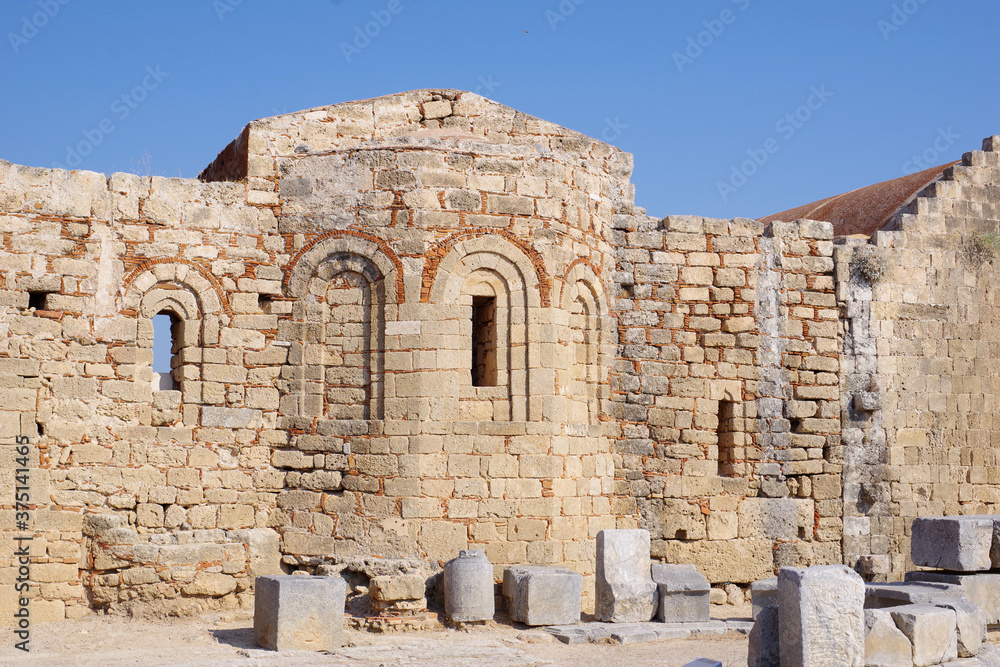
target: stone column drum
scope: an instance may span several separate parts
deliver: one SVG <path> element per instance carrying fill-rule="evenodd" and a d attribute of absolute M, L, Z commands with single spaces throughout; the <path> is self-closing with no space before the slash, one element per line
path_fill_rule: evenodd
<path fill-rule="evenodd" d="M 456 622 L 467 622 L 491 620 L 495 612 L 493 567 L 482 550 L 462 550 L 457 557 L 447 562 L 444 567 L 445 610 L 447 617 Z"/>

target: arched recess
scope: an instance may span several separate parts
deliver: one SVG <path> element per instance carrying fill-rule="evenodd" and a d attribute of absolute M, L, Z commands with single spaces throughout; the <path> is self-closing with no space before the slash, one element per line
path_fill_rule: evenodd
<path fill-rule="evenodd" d="M 568 419 L 570 423 L 596 424 L 601 412 L 601 403 L 613 354 L 609 347 L 614 339 L 614 324 L 609 316 L 608 305 L 602 283 L 597 272 L 589 262 L 581 258 L 573 262 L 563 277 L 560 304 L 568 316 L 568 328 L 565 334 L 564 344 L 568 349 L 568 366 L 563 386 L 568 402 Z"/>
<path fill-rule="evenodd" d="M 190 381 L 200 378 L 201 348 L 218 345 L 220 327 L 228 322 L 226 303 L 220 296 L 219 287 L 203 273 L 201 268 L 181 260 L 174 262 L 160 260 L 138 267 L 123 281 L 120 311 L 134 314 L 139 320 L 138 346 L 151 348 L 153 344 L 153 318 L 162 312 L 172 317 L 172 363 L 173 389 L 180 391 L 180 400 L 171 398 L 176 404 L 166 405 L 161 416 L 154 415 L 154 425 L 170 425 L 180 419 L 169 416 L 173 408 L 180 409 L 182 401 L 189 404 L 204 402 L 201 394 Z"/>
<path fill-rule="evenodd" d="M 288 426 L 306 433 L 321 432 L 320 422 L 336 421 L 382 420 L 384 416 L 384 337 L 387 306 L 397 305 L 403 297 L 400 262 L 384 243 L 364 235 L 339 232 L 326 236 L 298 254 L 286 275 L 285 290 L 287 295 L 295 298 L 290 325 L 281 332 L 290 348 L 288 364 L 282 369 L 283 391 L 280 411 Z"/>
<path fill-rule="evenodd" d="M 454 244 L 449 252 L 439 262 L 427 295 L 429 302 L 439 305 L 455 305 L 459 307 L 461 346 L 458 350 L 468 370 L 462 383 L 462 400 L 481 401 L 479 413 L 481 419 L 527 421 L 533 418 L 530 406 L 532 363 L 530 341 L 538 339 L 529 332 L 532 326 L 529 310 L 541 308 L 540 284 L 534 264 L 519 246 L 498 235 L 487 234 L 464 239 Z M 485 382 L 476 382 L 476 369 L 485 353 L 476 346 L 489 345 L 488 336 L 492 335 L 495 377 Z M 483 328 L 485 319 L 490 320 L 491 334 L 484 335 Z"/>

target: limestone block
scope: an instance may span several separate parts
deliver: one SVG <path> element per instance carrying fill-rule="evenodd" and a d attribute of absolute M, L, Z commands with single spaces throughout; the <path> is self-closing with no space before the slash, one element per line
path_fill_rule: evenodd
<path fill-rule="evenodd" d="M 865 616 L 866 635 L 865 640 L 865 667 L 912 667 L 912 647 L 908 638 L 896 626 L 889 612 L 885 610 L 865 609 Z"/>
<path fill-rule="evenodd" d="M 781 629 L 780 646 L 783 667 L 818 667 L 822 665 L 836 665 L 846 667 L 861 667 L 864 662 L 864 582 L 857 573 L 843 565 L 829 565 L 806 568 L 782 568 L 778 575 L 779 612 Z"/>
<path fill-rule="evenodd" d="M 509 566 L 504 570 L 503 593 L 508 600 L 510 619 L 530 626 L 547 625 L 568 625 L 580 623 L 583 578 L 581 574 L 563 567 L 517 566 Z"/>
<path fill-rule="evenodd" d="M 341 647 L 342 642 L 346 593 L 346 583 L 341 578 L 291 575 L 257 577 L 255 586 L 254 636 L 258 645 L 271 650 L 297 650 L 330 651 Z"/>
<path fill-rule="evenodd" d="M 991 568 L 991 547 L 993 542 L 994 522 L 991 517 L 979 516 L 945 516 L 943 517 L 918 517 L 913 520 L 911 543 L 911 560 L 918 566 L 937 568 L 963 572 L 985 571 Z"/>
<path fill-rule="evenodd" d="M 773 605 L 777 605 L 778 599 L 777 577 L 768 578 L 756 581 L 751 584 L 752 618 L 756 620 L 762 608 Z"/>
<path fill-rule="evenodd" d="M 482 550 L 462 550 L 457 557 L 447 562 L 444 567 L 445 612 L 452 621 L 463 622 L 492 620 L 495 610 L 493 583 L 493 567 Z"/>
<path fill-rule="evenodd" d="M 910 641 L 913 648 L 913 666 L 918 667 L 934 665 L 958 658 L 956 630 L 956 613 L 952 610 L 925 604 L 915 604 L 896 607 L 888 610 L 897 626 Z"/>
<path fill-rule="evenodd" d="M 650 575 L 650 536 L 648 531 L 636 529 L 610 529 L 598 531 L 596 543 L 596 565 L 595 616 L 602 622 L 649 622 L 653 617 L 658 607 L 658 590 Z"/>
<path fill-rule="evenodd" d="M 240 541 L 247 545 L 249 556 L 249 565 L 248 572 L 251 576 L 276 575 L 282 572 L 280 565 L 281 556 L 278 533 L 270 528 L 256 528 L 245 530 L 233 531 L 230 535 L 236 540 Z"/>
<path fill-rule="evenodd" d="M 708 582 L 693 565 L 675 565 L 655 563 L 651 567 L 651 577 L 657 585 L 659 599 L 658 620 L 662 622 L 681 622 L 708 621 L 710 617 L 710 586 Z"/>
<path fill-rule="evenodd" d="M 934 604 L 938 598 L 960 596 L 962 592 L 960 587 L 952 584 L 936 582 L 893 582 L 889 583 L 868 583 L 865 587 L 865 607 L 873 609 L 890 607 L 905 604 Z"/>
<path fill-rule="evenodd" d="M 938 572 L 914 571 L 906 573 L 905 578 L 907 582 L 929 582 L 949 584 L 960 586 L 962 590 L 962 596 L 977 605 L 984 615 L 988 624 L 1000 623 L 1000 573 L 957 574 Z"/>
<path fill-rule="evenodd" d="M 756 617 L 755 622 L 749 634 L 748 659 L 748 667 L 780 667 L 779 655 L 780 651 L 779 616 L 778 607 L 774 605 L 769 605 L 762 608 Z"/>
<path fill-rule="evenodd" d="M 966 599 L 959 597 L 952 598 L 940 598 L 934 601 L 935 606 L 950 609 L 956 613 L 958 657 L 972 657 L 980 651 L 987 638 L 987 627 L 985 616 L 975 604 Z"/>

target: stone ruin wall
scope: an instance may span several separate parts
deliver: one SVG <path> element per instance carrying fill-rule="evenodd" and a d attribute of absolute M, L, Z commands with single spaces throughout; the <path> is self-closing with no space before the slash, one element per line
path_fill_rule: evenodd
<path fill-rule="evenodd" d="M 903 571 L 911 516 L 992 510 L 995 492 L 992 449 L 992 264 L 969 254 L 971 233 L 996 229 L 997 139 L 917 200 L 896 231 L 877 233 L 874 245 L 892 266 L 891 279 L 871 289 L 851 276 L 857 240 L 833 240 L 826 222 L 773 223 L 674 216 L 658 221 L 633 208 L 630 155 L 465 92 L 424 91 L 252 122 L 197 181 L 0 166 L 0 382 L 6 383 L 0 438 L 28 435 L 39 460 L 33 463 L 35 619 L 77 617 L 92 606 L 177 611 L 247 603 L 254 574 L 373 556 L 408 559 L 429 574 L 461 548 L 484 548 L 493 563 L 563 563 L 583 573 L 592 592 L 594 537 L 601 528 L 642 526 L 652 530 L 655 557 L 697 564 L 713 582 L 750 582 L 785 564 L 869 563 L 872 576 L 895 577 Z M 174 390 L 153 390 L 151 317 L 164 310 L 176 316 Z M 0 610 L 12 608 L 13 562 L 0 559 Z M 13 511 L 3 499 L 0 542 L 12 554 Z M 2 444 L 3 488 L 12 488 L 13 445 Z M 893 573 L 881 573 L 873 556 L 888 556 Z"/>
<path fill-rule="evenodd" d="M 844 449 L 844 561 L 853 566 L 860 556 L 875 555 L 870 576 L 897 580 L 915 565 L 909 559 L 911 522 L 918 516 L 1000 513 L 1000 473 L 996 449 L 999 424 L 992 415 L 1000 397 L 998 282 L 996 248 L 984 236 L 997 233 L 1000 210 L 1000 136 L 985 140 L 982 151 L 973 151 L 915 198 L 885 231 L 876 232 L 870 246 L 865 240 L 849 239 L 837 249 L 837 289 L 844 316 L 844 363 L 841 385 Z M 857 277 L 857 255 L 876 253 L 886 261 L 886 279 L 872 286 Z"/>
<path fill-rule="evenodd" d="M 834 286 L 832 226 L 819 222 L 774 223 L 768 226 L 745 219 L 719 220 L 673 215 L 662 220 L 622 216 L 616 219 L 615 241 L 619 249 L 618 282 L 619 354 L 610 382 L 620 426 L 615 452 L 618 513 L 638 517 L 639 525 L 651 531 L 653 556 L 675 563 L 695 563 L 711 582 L 747 583 L 772 576 L 776 566 L 841 562 L 841 447 L 839 410 L 840 332 Z"/>

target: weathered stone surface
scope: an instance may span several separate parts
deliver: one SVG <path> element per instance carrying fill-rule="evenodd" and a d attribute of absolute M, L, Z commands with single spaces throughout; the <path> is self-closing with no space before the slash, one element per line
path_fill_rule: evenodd
<path fill-rule="evenodd" d="M 273 650 L 296 650 L 329 651 L 339 648 L 342 644 L 346 590 L 346 584 L 341 578 L 284 575 L 258 577 L 255 584 L 254 636 L 259 646 Z"/>
<path fill-rule="evenodd" d="M 447 562 L 444 567 L 444 590 L 446 615 L 453 621 L 462 622 L 484 621 L 492 619 L 495 612 L 493 577 L 493 567 L 482 550 L 462 550 L 457 557 Z"/>
<path fill-rule="evenodd" d="M 961 596 L 974 603 L 984 615 L 987 623 L 992 624 L 1000 623 L 1000 573 L 955 574 L 941 572 L 914 571 L 906 573 L 906 581 L 911 582 L 926 582 L 930 583 L 956 585 L 961 587 Z"/>
<path fill-rule="evenodd" d="M 991 518 L 980 516 L 947 516 L 943 517 L 919 517 L 913 520 L 911 543 L 911 558 L 915 565 L 964 572 L 986 571 L 992 567 L 991 550 L 993 542 L 994 522 Z"/>
<path fill-rule="evenodd" d="M 961 588 L 956 585 L 938 582 L 893 582 L 889 583 L 868 583 L 865 587 L 865 608 L 877 608 L 890 607 L 904 604 L 935 603 L 938 598 L 945 597 L 952 597 L 963 594 Z"/>
<path fill-rule="evenodd" d="M 710 586 L 706 580 L 693 565 L 674 565 L 655 563 L 651 567 L 651 577 L 657 585 L 659 597 L 658 620 L 662 622 L 685 622 L 708 621 L 710 617 Z"/>
<path fill-rule="evenodd" d="M 861 667 L 864 662 L 864 582 L 856 572 L 842 565 L 810 567 L 806 569 L 782 568 L 778 575 L 779 611 L 781 632 L 780 647 L 782 667 L 818 667 L 822 665 L 841 665 L 845 667 Z"/>
<path fill-rule="evenodd" d="M 778 583 L 777 576 L 752 582 L 751 587 L 752 618 L 756 620 L 761 610 L 765 607 L 778 604 Z"/>
<path fill-rule="evenodd" d="M 748 667 L 780 667 L 780 640 L 778 607 L 774 605 L 769 605 L 762 608 L 756 616 L 754 625 L 749 634 L 748 661 Z"/>
<path fill-rule="evenodd" d="M 601 621 L 621 623 L 645 622 L 652 619 L 657 610 L 658 600 L 657 586 L 650 577 L 650 537 L 648 531 L 627 529 L 600 530 L 597 537 L 596 588 L 595 615 Z"/>
<path fill-rule="evenodd" d="M 977 654 L 987 640 L 987 627 L 985 616 L 975 604 L 963 598 L 957 597 L 953 598 L 939 598 L 934 601 L 933 605 L 954 611 L 956 615 L 957 638 L 958 657 L 971 657 Z"/>
<path fill-rule="evenodd" d="M 949 661 L 958 657 L 956 630 L 956 614 L 952 610 L 925 604 L 915 604 L 892 608 L 888 610 L 897 626 L 909 640 L 913 648 L 913 666 L 924 667 Z"/>
<path fill-rule="evenodd" d="M 374 599 L 382 601 L 413 600 L 424 598 L 426 590 L 426 579 L 423 575 L 415 574 L 402 574 L 400 575 L 384 575 L 371 578 L 369 588 L 370 594 Z"/>
<path fill-rule="evenodd" d="M 897 627 L 888 610 L 866 609 L 865 614 L 866 635 L 865 640 L 865 667 L 912 667 L 912 647 L 908 638 Z"/>
<path fill-rule="evenodd" d="M 509 566 L 504 571 L 503 592 L 508 601 L 510 619 L 531 626 L 547 625 L 567 625 L 580 622 L 583 576 L 566 568 L 530 566 Z"/>

